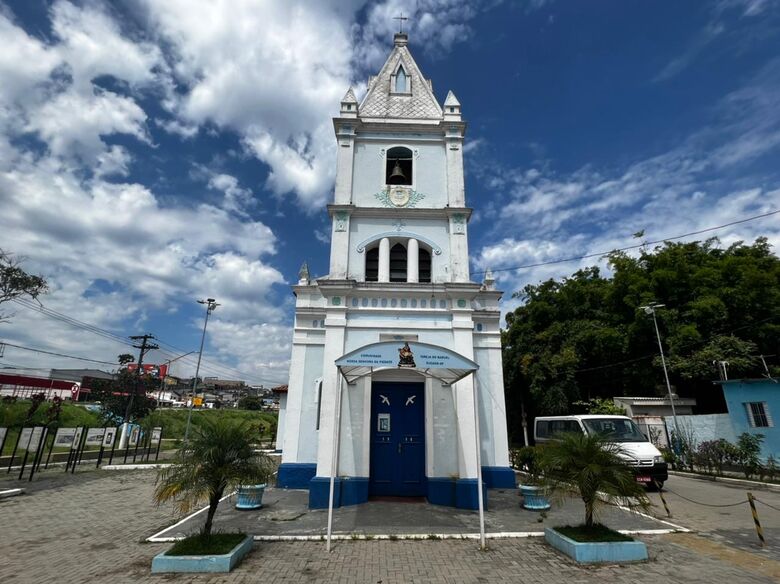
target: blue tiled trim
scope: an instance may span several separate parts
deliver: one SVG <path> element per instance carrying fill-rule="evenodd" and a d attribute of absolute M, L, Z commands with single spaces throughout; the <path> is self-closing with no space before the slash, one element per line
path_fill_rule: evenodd
<path fill-rule="evenodd" d="M 308 489 L 310 480 L 316 475 L 316 463 L 283 463 L 279 466 L 277 478 L 277 486 L 282 488 L 303 489 Z"/>
<path fill-rule="evenodd" d="M 345 477 L 340 480 L 341 490 L 340 501 L 342 506 L 353 505 L 364 503 L 368 501 L 369 485 L 369 477 Z"/>
<path fill-rule="evenodd" d="M 478 509 L 478 500 L 477 478 L 466 478 L 456 480 L 455 493 L 455 505 L 457 508 L 470 509 Z M 487 489 L 483 482 L 483 506 L 487 510 Z"/>
<path fill-rule="evenodd" d="M 309 508 L 314 509 L 323 509 L 328 508 L 329 503 L 330 483 L 330 477 L 318 477 L 316 476 L 309 481 Z M 334 508 L 341 506 L 341 485 L 342 479 L 337 477 L 334 482 L 334 499 L 333 504 Z"/>
<path fill-rule="evenodd" d="M 488 466 L 482 466 L 482 475 L 484 483 L 486 484 L 488 488 L 516 488 L 517 482 L 515 472 L 512 468 L 508 467 Z"/>
<path fill-rule="evenodd" d="M 427 477 L 427 499 L 429 503 L 439 505 L 455 507 L 456 501 L 455 493 L 456 479 L 449 477 Z"/>

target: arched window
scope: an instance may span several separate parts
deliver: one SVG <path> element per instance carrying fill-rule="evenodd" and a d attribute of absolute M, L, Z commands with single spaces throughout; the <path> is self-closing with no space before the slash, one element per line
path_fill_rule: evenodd
<path fill-rule="evenodd" d="M 398 146 L 389 149 L 387 152 L 386 163 L 386 184 L 391 185 L 412 185 L 413 171 L 413 153 L 409 148 Z"/>
<path fill-rule="evenodd" d="M 396 243 L 390 250 L 390 282 L 407 282 L 407 249 L 400 243 Z"/>
<path fill-rule="evenodd" d="M 366 251 L 365 277 L 365 281 L 370 282 L 374 282 L 378 281 L 379 255 L 379 251 L 378 247 L 375 247 Z"/>
<path fill-rule="evenodd" d="M 399 67 L 395 76 L 395 84 L 394 93 L 408 93 L 407 80 L 407 76 L 403 66 L 399 66 Z"/>
<path fill-rule="evenodd" d="M 429 251 L 420 247 L 418 255 L 418 281 L 422 283 L 431 283 L 431 255 Z"/>

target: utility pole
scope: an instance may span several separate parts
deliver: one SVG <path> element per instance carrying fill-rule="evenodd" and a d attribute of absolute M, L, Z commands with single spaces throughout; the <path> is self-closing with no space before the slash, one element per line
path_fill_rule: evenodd
<path fill-rule="evenodd" d="M 195 376 L 193 380 L 192 397 L 191 395 L 190 401 L 188 415 L 183 444 L 183 448 L 186 448 L 188 441 L 188 436 L 191 423 L 191 418 L 194 401 L 197 389 L 198 378 L 205 338 L 208 321 L 210 315 L 219 305 L 212 297 L 205 300 L 198 300 L 197 303 L 205 305 L 207 307 L 200 345 L 199 354 L 197 362 Z"/>
<path fill-rule="evenodd" d="M 662 343 L 656 316 L 656 309 L 664 307 L 664 304 L 655 303 L 651 303 L 647 305 L 640 307 L 647 315 L 652 315 L 656 334 L 662 363 L 663 370 L 672 412 L 673 419 L 678 441 L 682 440 L 682 436 L 676 413 L 676 409 L 674 403 L 674 398 L 669 380 L 665 359 Z"/>
<path fill-rule="evenodd" d="M 148 351 L 158 349 L 158 345 L 148 342 L 156 337 L 150 334 L 143 334 L 145 335 L 131 336 L 129 338 L 134 341 L 133 347 L 139 349 L 139 358 L 137 363 L 136 378 L 133 391 L 131 393 L 127 405 L 124 417 L 125 424 L 129 421 L 131 410 L 135 395 L 138 391 L 140 383 L 140 377 L 142 373 L 142 368 L 144 356 Z M 140 340 L 140 346 L 138 343 Z"/>

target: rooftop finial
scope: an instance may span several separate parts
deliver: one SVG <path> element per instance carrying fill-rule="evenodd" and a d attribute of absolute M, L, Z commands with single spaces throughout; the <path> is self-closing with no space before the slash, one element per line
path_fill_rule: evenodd
<path fill-rule="evenodd" d="M 299 285 L 310 285 L 310 276 L 308 266 L 306 262 L 304 262 L 299 271 Z"/>
<path fill-rule="evenodd" d="M 399 16 L 395 17 L 392 18 L 399 21 L 399 34 L 403 34 L 403 24 L 405 20 L 406 22 L 409 18 L 404 16 L 402 12 L 401 12 Z"/>

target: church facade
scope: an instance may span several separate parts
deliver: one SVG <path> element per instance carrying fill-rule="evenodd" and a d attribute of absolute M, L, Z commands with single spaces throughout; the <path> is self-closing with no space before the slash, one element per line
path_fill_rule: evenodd
<path fill-rule="evenodd" d="M 478 507 L 477 470 L 486 487 L 515 487 L 515 476 L 509 465 L 499 323 L 499 293 L 489 275 L 480 284 L 470 281 L 467 228 L 472 210 L 466 206 L 463 167 L 465 124 L 461 117 L 461 105 L 451 91 L 441 106 L 408 49 L 407 34 L 398 33 L 388 59 L 377 76 L 369 78 L 367 93 L 359 104 L 351 88 L 341 102 L 339 117 L 333 119 L 338 151 L 334 201 L 327 207 L 332 221 L 329 275 L 313 281 L 304 266 L 294 290 L 297 299 L 289 387 L 280 410 L 279 436 L 282 458 L 277 483 L 279 487 L 308 489 L 311 508 L 327 507 L 331 475 L 335 476 L 334 506 L 362 503 L 372 496 L 423 496 L 433 503 L 473 509 Z"/>

